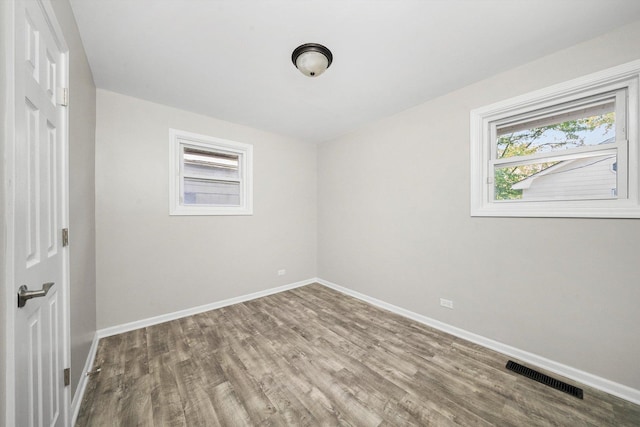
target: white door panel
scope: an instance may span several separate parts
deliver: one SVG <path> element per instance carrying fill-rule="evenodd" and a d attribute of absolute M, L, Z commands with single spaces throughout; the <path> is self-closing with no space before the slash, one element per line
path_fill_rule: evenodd
<path fill-rule="evenodd" d="M 66 313 L 65 295 L 67 291 L 66 278 L 67 249 L 62 247 L 61 233 L 66 223 L 66 160 L 66 108 L 57 104 L 58 92 L 66 83 L 66 50 L 50 7 L 39 0 L 17 0 L 15 21 L 16 59 L 15 161 L 14 166 L 15 185 L 14 226 L 14 282 L 17 306 L 19 286 L 26 285 L 29 291 L 40 290 L 45 282 L 55 282 L 46 295 L 27 300 L 25 306 L 15 309 L 15 408 L 16 426 L 68 426 L 68 396 L 65 392 L 63 371 L 67 356 Z"/>

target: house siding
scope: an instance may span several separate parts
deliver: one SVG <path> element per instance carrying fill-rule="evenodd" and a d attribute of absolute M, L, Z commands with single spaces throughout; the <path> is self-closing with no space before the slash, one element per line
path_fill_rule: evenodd
<path fill-rule="evenodd" d="M 614 198 L 617 185 L 617 175 L 612 166 L 616 161 L 615 156 L 607 155 L 604 160 L 600 158 L 588 158 L 571 161 L 567 161 L 565 165 L 554 170 L 549 174 L 535 178 L 528 188 L 523 189 L 522 200 L 563 200 L 586 199 L 605 199 Z"/>

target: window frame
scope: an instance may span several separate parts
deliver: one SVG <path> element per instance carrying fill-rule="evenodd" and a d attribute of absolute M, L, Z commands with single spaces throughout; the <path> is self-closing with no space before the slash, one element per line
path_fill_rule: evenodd
<path fill-rule="evenodd" d="M 639 113 L 640 60 L 638 60 L 520 96 L 470 111 L 470 148 L 471 216 L 538 217 L 640 218 L 640 182 L 639 178 L 640 154 L 638 137 Z M 588 147 L 547 153 L 532 155 L 542 161 L 550 159 L 567 159 L 581 152 L 594 153 L 608 149 L 615 150 L 618 157 L 618 189 L 626 189 L 626 197 L 619 195 L 614 199 L 527 201 L 494 201 L 493 178 L 497 143 L 496 132 L 497 126 L 516 119 L 523 121 L 537 117 L 544 111 L 555 114 L 567 111 L 587 98 L 595 98 L 623 90 L 626 91 L 626 106 L 622 124 L 625 128 L 625 141 L 616 132 L 616 142 L 605 148 Z M 616 95 L 616 112 L 619 108 L 620 95 Z M 626 153 L 626 161 L 620 161 Z M 508 164 L 508 159 L 501 162 Z"/>
<path fill-rule="evenodd" d="M 169 215 L 253 215 L 253 145 L 170 128 L 169 133 Z M 239 161 L 240 202 L 239 206 L 184 204 L 182 200 L 184 191 L 183 151 L 185 146 L 223 154 L 237 154 Z"/>

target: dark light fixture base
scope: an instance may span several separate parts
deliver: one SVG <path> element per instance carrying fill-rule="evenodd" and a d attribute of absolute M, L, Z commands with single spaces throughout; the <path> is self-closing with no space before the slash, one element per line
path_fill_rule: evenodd
<path fill-rule="evenodd" d="M 297 60 L 300 55 L 306 52 L 318 52 L 322 54 L 327 58 L 328 62 L 327 68 L 331 65 L 333 58 L 332 52 L 327 48 L 321 44 L 313 43 L 307 43 L 299 46 L 293 51 L 292 56 L 292 61 L 295 66 Z"/>

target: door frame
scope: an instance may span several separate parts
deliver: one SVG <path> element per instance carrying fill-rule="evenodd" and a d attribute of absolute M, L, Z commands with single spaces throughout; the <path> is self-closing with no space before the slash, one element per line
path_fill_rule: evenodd
<path fill-rule="evenodd" d="M 1 282 L 5 302 L 4 313 L 4 363 L 5 385 L 5 426 L 15 425 L 16 419 L 15 382 L 15 316 L 17 308 L 17 300 L 14 268 L 15 218 L 15 179 L 17 171 L 15 166 L 16 116 L 17 103 L 16 94 L 16 77 L 22 79 L 15 73 L 23 71 L 16 68 L 21 65 L 16 58 L 16 19 L 22 16 L 20 12 L 25 1 L 34 1 L 39 4 L 50 26 L 63 57 L 60 63 L 63 76 L 63 87 L 69 88 L 69 49 L 51 4 L 50 0 L 18 0 L 0 1 L 2 10 L 0 23 L 3 29 L 5 65 L 6 76 L 2 82 L 5 99 L 3 125 L 4 158 L 1 160 L 4 167 L 4 175 L 1 180 L 3 187 L 4 198 L 3 202 L 4 221 L 2 225 L 4 233 L 4 265 L 0 267 L 0 274 L 4 273 Z M 70 296 L 69 273 L 69 246 L 62 247 L 63 259 L 63 280 L 60 288 L 63 314 L 62 339 L 64 367 L 70 367 Z M 63 228 L 69 228 L 69 107 L 65 107 L 60 125 L 62 140 L 62 177 L 63 181 L 61 198 Z M 66 422 L 70 423 L 71 386 L 64 388 L 61 414 Z"/>

